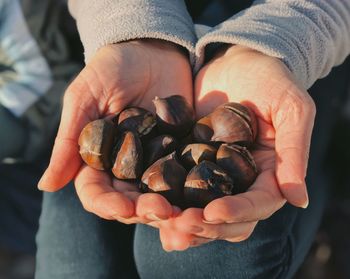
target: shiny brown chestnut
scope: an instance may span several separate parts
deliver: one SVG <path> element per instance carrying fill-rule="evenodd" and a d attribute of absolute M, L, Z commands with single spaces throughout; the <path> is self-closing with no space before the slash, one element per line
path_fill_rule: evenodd
<path fill-rule="evenodd" d="M 159 159 L 171 153 L 176 150 L 178 144 L 177 140 L 173 137 L 169 135 L 161 135 L 155 138 L 154 138 L 147 142 L 144 146 L 144 167 L 148 167 L 149 166 Z"/>
<path fill-rule="evenodd" d="M 112 164 L 110 155 L 112 151 L 115 140 L 116 132 L 117 130 L 115 126 L 112 121 L 105 119 L 101 119 L 90 122 L 86 125 L 81 132 L 78 141 L 80 148 L 80 154 L 85 163 L 91 167 L 100 170 L 106 170 L 110 169 Z"/>
<path fill-rule="evenodd" d="M 175 156 L 175 152 L 174 152 L 158 160 L 147 169 L 144 173 L 141 179 L 140 188 L 142 192 L 157 193 L 163 195 L 171 204 L 180 206 L 181 208 L 183 205 L 183 187 L 187 173 L 185 169 L 178 163 Z"/>
<path fill-rule="evenodd" d="M 228 174 L 222 168 L 218 166 L 214 163 L 207 161 L 202 161 L 199 165 L 195 166 L 189 173 L 186 179 L 184 186 L 184 195 L 187 205 L 191 207 L 198 207 L 202 208 L 215 199 L 222 197 L 226 195 L 232 195 L 234 187 L 234 182 Z"/>
<path fill-rule="evenodd" d="M 211 116 L 209 115 L 206 116 L 198 120 L 195 124 L 192 131 L 192 134 L 194 142 L 198 142 L 203 143 L 210 142 L 212 137 L 214 133 L 211 122 Z"/>
<path fill-rule="evenodd" d="M 186 100 L 183 96 L 177 95 L 173 95 L 165 98 L 160 98 L 156 97 L 153 101 L 156 109 L 157 120 L 158 130 L 163 134 L 169 134 L 177 138 L 181 138 L 189 133 L 193 125 L 194 121 L 194 112 L 192 107 Z"/>
<path fill-rule="evenodd" d="M 140 137 L 144 136 L 148 134 L 152 131 L 156 124 L 156 118 L 154 114 L 147 110 L 142 108 L 136 107 L 131 107 L 124 110 L 119 114 L 118 121 L 118 129 L 121 131 L 133 131 L 137 133 Z"/>
<path fill-rule="evenodd" d="M 222 144 L 218 150 L 217 155 L 217 164 L 225 170 L 231 177 L 235 183 L 234 193 L 240 193 L 244 192 L 252 185 L 256 178 L 258 173 L 256 164 L 250 152 L 244 147 L 238 145 L 230 144 Z"/>
<path fill-rule="evenodd" d="M 186 145 L 182 151 L 180 157 L 180 159 L 182 163 L 185 168 L 190 170 L 191 169 L 196 165 L 205 160 L 208 161 L 215 162 L 216 158 L 217 148 L 214 147 L 210 145 L 201 143 L 195 143 L 187 145 Z"/>
<path fill-rule="evenodd" d="M 247 107 L 241 104 L 232 102 L 224 104 L 215 109 L 211 114 L 211 122 L 214 133 L 211 140 L 214 141 L 229 143 L 236 143 L 247 147 L 251 145 L 255 140 L 257 133 L 257 121 L 254 113 Z"/>
<path fill-rule="evenodd" d="M 116 147 L 114 151 L 114 155 L 115 159 L 112 171 L 115 177 L 119 179 L 137 179 L 141 177 L 143 168 L 143 152 L 141 142 L 139 138 L 136 133 L 131 131 L 128 131 L 123 134 Z"/>

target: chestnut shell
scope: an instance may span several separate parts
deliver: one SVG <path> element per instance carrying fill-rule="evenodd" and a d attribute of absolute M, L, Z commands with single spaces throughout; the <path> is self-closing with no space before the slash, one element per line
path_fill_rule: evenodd
<path fill-rule="evenodd" d="M 210 140 L 215 141 L 229 143 L 234 143 L 249 147 L 255 140 L 257 132 L 257 123 L 255 115 L 249 108 L 241 104 L 230 102 L 222 105 L 215 109 L 211 114 L 211 122 L 214 134 Z"/>
<path fill-rule="evenodd" d="M 228 174 L 222 168 L 218 166 L 214 163 L 207 161 L 202 161 L 199 165 L 195 166 L 189 173 L 186 179 L 184 187 L 184 195 L 187 205 L 191 207 L 198 207 L 203 208 L 210 202 L 216 199 L 233 193 L 234 186 L 234 182 Z"/>
<path fill-rule="evenodd" d="M 171 204 L 176 205 L 183 207 L 183 187 L 187 173 L 185 169 L 178 163 L 175 156 L 175 152 L 174 152 L 158 160 L 147 169 L 144 173 L 141 179 L 140 188 L 142 192 L 156 193 L 160 194 L 166 198 Z"/>
<path fill-rule="evenodd" d="M 208 115 L 198 120 L 195 124 L 192 131 L 192 135 L 193 139 L 195 142 L 204 143 L 210 142 L 214 134 L 211 121 L 211 115 Z"/>
<path fill-rule="evenodd" d="M 111 168 L 112 164 L 111 159 L 111 155 L 117 132 L 116 128 L 112 121 L 105 119 L 98 119 L 87 124 L 83 129 L 79 137 L 78 142 L 80 149 L 79 151 L 82 158 L 86 164 L 95 169 L 102 170 L 107 170 Z"/>
<path fill-rule="evenodd" d="M 208 144 L 198 143 L 192 143 L 194 144 L 189 144 L 184 147 L 181 153 L 180 158 L 180 159 L 182 163 L 186 168 L 187 169 L 191 169 L 196 165 L 205 160 L 210 161 L 215 163 L 216 159 L 217 148 L 214 147 Z"/>
<path fill-rule="evenodd" d="M 169 135 L 161 135 L 159 136 L 154 138 L 148 141 L 144 146 L 144 166 L 147 167 L 149 166 L 159 159 L 171 153 L 176 150 L 178 144 L 177 140 L 173 137 Z"/>
<path fill-rule="evenodd" d="M 217 155 L 217 164 L 224 169 L 225 169 L 235 182 L 234 194 L 244 192 L 252 185 L 256 178 L 258 173 L 256 164 L 251 154 L 247 148 L 238 145 L 230 144 L 222 144 L 218 150 Z"/>
<path fill-rule="evenodd" d="M 169 134 L 175 137 L 180 138 L 188 134 L 193 126 L 194 120 L 194 112 L 192 107 L 186 100 L 183 96 L 177 95 L 173 95 L 165 98 L 160 98 L 156 97 L 153 101 L 156 109 L 157 121 L 158 129 L 160 133 L 165 134 Z"/>
<path fill-rule="evenodd" d="M 115 177 L 119 179 L 137 179 L 141 177 L 143 168 L 143 152 L 141 142 L 139 138 L 133 131 L 128 131 L 123 134 L 116 147 L 114 151 L 115 161 L 113 166 L 112 171 Z"/>
<path fill-rule="evenodd" d="M 121 131 L 133 131 L 141 137 L 147 135 L 152 131 L 156 124 L 156 118 L 154 114 L 147 110 L 142 108 L 136 107 L 127 108 L 120 113 L 118 119 L 118 129 Z"/>

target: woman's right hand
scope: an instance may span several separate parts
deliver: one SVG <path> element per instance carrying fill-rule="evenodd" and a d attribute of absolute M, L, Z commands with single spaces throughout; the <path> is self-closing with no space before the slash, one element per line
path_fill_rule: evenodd
<path fill-rule="evenodd" d="M 163 197 L 157 194 L 140 194 L 136 185 L 123 182 L 113 178 L 105 172 L 95 170 L 83 164 L 79 154 L 78 138 L 81 131 L 88 122 L 114 114 L 129 106 L 140 106 L 154 111 L 152 101 L 156 96 L 163 97 L 181 93 L 192 105 L 192 74 L 188 59 L 182 50 L 171 43 L 158 40 L 136 40 L 106 46 L 100 49 L 71 84 L 65 93 L 61 121 L 49 165 L 39 183 L 39 189 L 51 192 L 59 190 L 74 179 L 77 193 L 85 209 L 103 218 L 111 220 L 115 219 L 124 223 L 149 222 L 162 220 L 174 215 L 175 208 L 170 205 Z"/>

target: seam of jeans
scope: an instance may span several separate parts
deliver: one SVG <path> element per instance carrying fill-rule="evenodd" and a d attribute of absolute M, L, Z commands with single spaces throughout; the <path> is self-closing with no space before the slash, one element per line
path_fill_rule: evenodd
<path fill-rule="evenodd" d="M 284 273 L 282 278 L 287 278 L 288 272 L 290 272 L 290 268 L 292 263 L 293 258 L 295 254 L 295 244 L 294 240 L 292 236 L 292 234 L 289 234 L 287 238 L 287 250 L 288 252 L 284 266 Z"/>
<path fill-rule="evenodd" d="M 288 273 L 290 270 L 290 269 L 294 255 L 295 255 L 295 243 L 292 232 L 292 228 L 289 233 L 286 236 L 286 244 L 283 248 L 286 254 L 283 261 L 282 270 L 281 274 L 279 278 L 282 279 L 287 279 Z M 299 214 L 298 213 L 296 213 L 295 215 L 294 222 Z"/>

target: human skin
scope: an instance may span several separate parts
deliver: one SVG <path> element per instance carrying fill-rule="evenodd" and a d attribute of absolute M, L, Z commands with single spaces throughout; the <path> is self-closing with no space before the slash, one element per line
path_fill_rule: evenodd
<path fill-rule="evenodd" d="M 308 154 L 315 111 L 314 103 L 306 91 L 299 86 L 283 63 L 279 60 L 242 46 L 232 46 L 222 51 L 199 71 L 195 81 L 194 105 L 198 117 L 205 115 L 214 109 L 219 104 L 230 101 L 240 102 L 250 107 L 258 116 L 259 134 L 253 153 L 260 171 L 258 178 L 247 193 L 221 198 L 212 202 L 204 209 L 191 208 L 184 211 L 170 205 L 162 196 L 155 194 L 140 194 L 136 186 L 112 178 L 107 174 L 83 165 L 78 152 L 77 139 L 83 127 L 90 121 L 116 113 L 129 105 L 141 106 L 153 110 L 152 100 L 156 95 L 160 97 L 181 93 L 192 104 L 192 74 L 188 59 L 179 49 L 170 43 L 150 41 L 146 40 L 123 43 L 104 47 L 99 51 L 69 87 L 65 95 L 62 117 L 50 164 L 39 184 L 40 188 L 47 191 L 57 191 L 74 178 L 78 195 L 85 209 L 103 218 L 128 223 L 147 223 L 159 229 L 163 247 L 167 250 L 182 250 L 217 239 L 222 239 L 234 242 L 243 240 L 249 237 L 258 221 L 269 217 L 287 201 L 296 206 L 307 207 L 308 201 L 305 180 Z"/>
<path fill-rule="evenodd" d="M 74 178 L 77 193 L 85 209 L 103 218 L 111 220 L 115 219 L 125 223 L 148 223 L 154 220 L 166 219 L 173 215 L 173 207 L 159 194 L 142 194 L 138 192 L 137 186 L 112 178 L 105 172 L 95 170 L 83 164 L 79 154 L 78 138 L 81 131 L 87 123 L 96 119 L 113 115 L 128 106 L 139 106 L 154 111 L 152 101 L 156 96 L 165 97 L 175 94 L 180 94 L 185 97 L 188 102 L 192 104 L 193 89 L 192 74 L 187 55 L 179 48 L 171 43 L 155 40 L 137 40 L 107 46 L 100 49 L 70 85 L 65 94 L 61 121 L 51 157 L 50 163 L 39 183 L 39 189 L 50 192 L 59 190 Z"/>
<path fill-rule="evenodd" d="M 269 217 L 284 205 L 286 201 L 298 207 L 307 207 L 308 199 L 305 181 L 309 149 L 315 114 L 315 105 L 308 93 L 299 86 L 288 69 L 280 60 L 242 46 L 230 46 L 222 51 L 199 71 L 195 81 L 194 104 L 198 117 L 208 114 L 217 106 L 225 102 L 240 102 L 250 107 L 257 116 L 259 132 L 256 143 L 253 149 L 253 155 L 259 170 L 259 175 L 254 183 L 247 192 L 233 196 L 228 196 L 212 201 L 204 209 L 190 208 L 169 219 L 158 224 L 163 248 L 168 251 L 175 250 L 184 250 L 191 246 L 197 246 L 218 239 L 234 242 L 245 240 L 250 236 L 258 222 Z"/>

